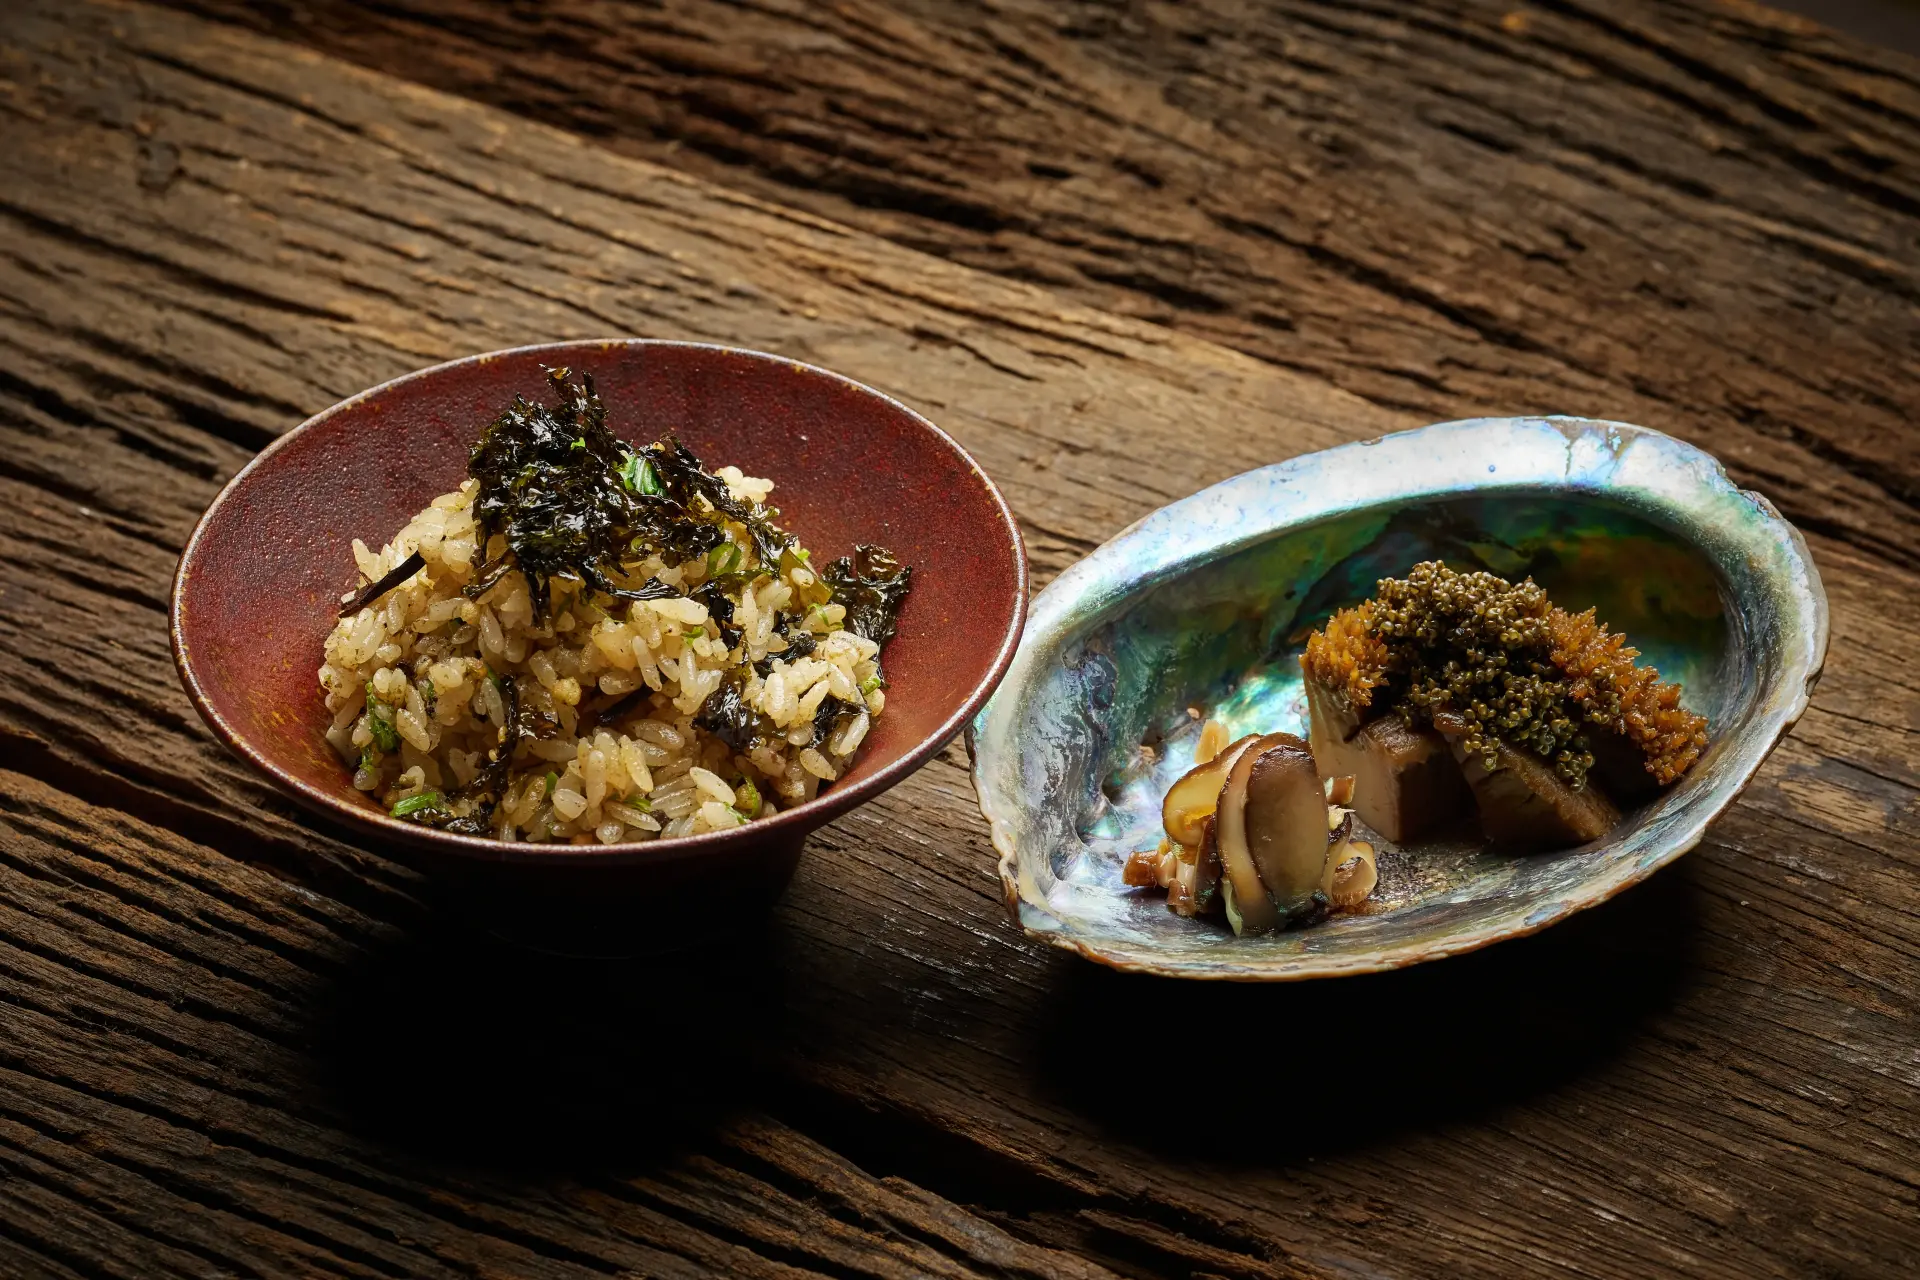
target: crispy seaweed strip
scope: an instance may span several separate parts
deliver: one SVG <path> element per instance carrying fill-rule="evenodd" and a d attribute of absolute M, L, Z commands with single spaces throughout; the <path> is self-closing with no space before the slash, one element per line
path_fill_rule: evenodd
<path fill-rule="evenodd" d="M 763 726 L 763 717 L 744 702 L 739 681 L 729 681 L 709 695 L 694 723 L 709 731 L 736 751 L 748 751 L 758 737 L 772 736 Z"/>
<path fill-rule="evenodd" d="M 579 704 L 576 737 L 583 738 L 588 737 L 603 724 L 611 724 L 635 710 L 652 693 L 651 689 L 644 685 L 618 696 L 600 695 Z"/>
<path fill-rule="evenodd" d="M 554 409 L 518 399 L 485 429 L 469 460 L 469 474 L 476 482 L 473 513 L 485 539 L 503 537 L 513 565 L 526 576 L 536 619 L 544 621 L 550 597 L 549 581 L 556 577 L 576 580 L 611 594 L 626 594 L 611 585 L 634 541 L 655 520 L 647 508 L 656 501 L 629 489 L 620 476 L 630 452 L 607 427 L 605 411 L 588 374 L 579 385 L 568 382 L 569 370 L 555 368 L 548 376 L 559 403 Z M 497 582 L 505 556 L 484 565 L 467 594 L 475 598 Z"/>
<path fill-rule="evenodd" d="M 661 483 L 666 495 L 685 506 L 691 507 L 695 496 L 702 498 L 716 511 L 744 525 L 752 539 L 762 567 L 769 572 L 777 572 L 781 555 L 793 542 L 793 538 L 771 522 L 773 513 L 764 507 L 748 504 L 733 496 L 725 481 L 705 470 L 697 456 L 673 435 L 642 452 Z"/>
<path fill-rule="evenodd" d="M 812 632 L 803 628 L 795 629 L 796 618 L 792 615 L 783 615 L 775 627 L 776 632 L 786 638 L 789 643 L 788 649 L 781 655 L 790 661 L 810 655 L 818 646 L 818 639 Z"/>
<path fill-rule="evenodd" d="M 423 557 L 417 550 L 377 581 L 370 583 L 359 591 L 350 602 L 341 608 L 338 616 L 344 618 L 352 616 L 404 583 L 426 566 Z"/>
<path fill-rule="evenodd" d="M 552 408 L 518 399 L 485 429 L 469 460 L 469 474 L 476 484 L 473 512 L 485 541 L 502 538 L 505 551 L 481 565 L 465 593 L 476 600 L 516 568 L 526 577 L 536 618 L 544 622 L 553 579 L 576 581 L 595 592 L 626 600 L 662 599 L 679 593 L 654 579 L 638 589 L 615 585 L 627 564 L 655 554 L 672 566 L 705 556 L 728 540 L 723 522 L 734 520 L 746 528 L 765 572 L 774 572 L 793 539 L 773 524 L 771 509 L 735 498 L 723 479 L 706 471 L 691 451 L 673 437 L 635 452 L 613 435 L 589 374 L 574 385 L 566 368 L 548 372 L 558 403 Z"/>
<path fill-rule="evenodd" d="M 830 694 L 822 702 L 816 712 L 813 725 L 813 742 L 816 746 L 825 743 L 842 721 L 864 711 L 864 707 L 843 700 Z"/>
<path fill-rule="evenodd" d="M 799 626 L 802 616 L 783 612 L 774 626 L 774 633 L 787 640 L 788 646 L 785 650 L 760 660 L 753 668 L 764 678 L 771 675 L 775 656 L 791 662 L 810 655 L 817 646 L 818 640 L 812 633 Z"/>
<path fill-rule="evenodd" d="M 517 567 L 511 556 L 504 555 L 498 559 L 482 566 L 476 575 L 475 580 L 464 589 L 464 594 L 471 599 L 478 599 L 483 596 Z"/>
<path fill-rule="evenodd" d="M 635 601 L 642 601 L 672 598 L 680 594 L 677 590 L 660 581 L 659 577 L 650 577 L 641 587 L 632 589 L 618 587 L 605 580 L 596 570 L 588 569 L 582 574 L 588 586 L 595 590 L 617 598 Z"/>
<path fill-rule="evenodd" d="M 911 586 L 911 568 L 900 564 L 886 548 L 858 543 L 852 556 L 833 561 L 820 576 L 833 589 L 834 600 L 846 608 L 846 628 L 863 637 L 882 645 L 895 634 L 898 614 Z"/>
<path fill-rule="evenodd" d="M 740 640 L 743 630 L 733 624 L 734 605 L 725 593 L 725 584 L 717 581 L 710 581 L 694 591 L 690 597 L 708 607 L 709 616 L 725 645 L 731 650 Z"/>

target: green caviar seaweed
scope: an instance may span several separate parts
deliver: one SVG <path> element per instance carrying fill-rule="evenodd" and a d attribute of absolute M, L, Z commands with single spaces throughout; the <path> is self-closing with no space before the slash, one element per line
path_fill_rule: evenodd
<path fill-rule="evenodd" d="M 1373 608 L 1374 630 L 1393 656 L 1402 696 L 1397 708 L 1410 723 L 1428 722 L 1436 709 L 1453 708 L 1468 725 L 1463 744 L 1467 751 L 1482 755 L 1488 769 L 1496 768 L 1495 738 L 1537 754 L 1574 786 L 1582 786 L 1593 759 L 1582 730 L 1585 717 L 1568 704 L 1566 681 L 1552 663 L 1553 636 L 1547 617 L 1551 605 L 1544 590 L 1529 579 L 1515 585 L 1486 572 L 1459 573 L 1436 561 L 1416 565 L 1407 578 L 1381 580 Z"/>
<path fill-rule="evenodd" d="M 1371 706 L 1378 695 L 1409 724 L 1430 724 L 1436 711 L 1449 710 L 1465 724 L 1461 744 L 1493 771 L 1499 742 L 1535 753 L 1575 788 L 1583 786 L 1594 761 L 1588 731 L 1612 732 L 1640 750 L 1648 773 L 1665 786 L 1691 766 L 1707 744 L 1707 720 L 1680 705 L 1681 688 L 1659 681 L 1657 670 L 1635 664 L 1639 652 L 1597 620 L 1592 609 L 1573 615 L 1555 607 L 1531 578 L 1516 584 L 1486 572 L 1461 573 L 1435 561 L 1416 565 L 1404 579 L 1382 579 L 1374 599 L 1338 612 L 1310 637 L 1301 663 L 1308 676 L 1355 706 Z"/>

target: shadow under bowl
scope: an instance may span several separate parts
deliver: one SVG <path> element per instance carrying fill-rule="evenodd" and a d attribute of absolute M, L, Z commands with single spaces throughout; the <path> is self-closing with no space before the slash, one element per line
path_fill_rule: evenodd
<path fill-rule="evenodd" d="M 970 731 L 977 793 L 992 830 L 1009 907 L 1029 934 L 1115 967 L 1183 977 L 1284 980 L 1393 969 L 1533 932 L 1618 892 L 1694 846 L 1804 710 L 1827 649 L 1827 602 L 1802 537 L 1763 498 L 1736 488 L 1710 454 L 1651 430 L 1585 419 L 1531 418 L 1448 423 L 1314 454 L 1238 476 L 1158 511 L 1095 551 L 1040 593 L 1017 661 Z M 1159 844 L 1161 797 L 1192 764 L 1201 716 L 1223 720 L 1231 739 L 1254 732 L 1307 732 L 1299 659 L 1307 634 L 1335 610 L 1373 595 L 1376 582 L 1428 559 L 1540 582 L 1557 605 L 1576 611 L 1592 607 L 1710 719 L 1711 745 L 1693 769 L 1597 842 L 1519 858 L 1489 853 L 1477 840 L 1435 841 L 1381 854 L 1381 884 L 1362 912 L 1267 937 L 1235 938 L 1223 924 L 1173 916 L 1160 893 L 1126 888 L 1120 875 L 1127 853 Z"/>
<path fill-rule="evenodd" d="M 300 804 L 434 874 L 498 932 L 551 949 L 635 949 L 673 938 L 677 920 L 696 916 L 710 931 L 714 909 L 770 902 L 791 878 L 805 834 L 899 782 L 952 740 L 1006 672 L 1023 625 L 1029 591 L 1021 536 L 1004 500 L 974 460 L 934 424 L 882 393 L 825 370 L 763 353 L 702 344 L 626 339 L 540 345 L 467 358 L 398 378 L 325 410 L 262 451 L 213 501 L 187 544 L 174 581 L 170 629 L 176 665 L 193 703 L 219 738 Z M 330 721 L 316 677 L 342 594 L 359 584 L 351 539 L 381 547 L 436 496 L 459 487 L 479 431 L 518 395 L 541 399 L 551 365 L 593 374 L 616 435 L 638 446 L 674 432 L 710 466 L 730 464 L 773 481 L 782 523 L 824 563 L 863 542 L 885 545 L 914 570 L 913 586 L 884 655 L 889 700 L 851 770 L 811 801 L 729 832 L 601 846 L 510 844 L 437 830 L 392 818 L 351 787 L 350 772 L 323 737 Z"/>

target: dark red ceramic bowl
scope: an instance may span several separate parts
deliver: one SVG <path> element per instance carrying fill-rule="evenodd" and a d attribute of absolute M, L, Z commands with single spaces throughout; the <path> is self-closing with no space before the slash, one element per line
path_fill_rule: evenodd
<path fill-rule="evenodd" d="M 173 588 L 171 627 L 174 656 L 188 694 L 218 737 L 304 806 L 460 884 L 560 907 L 554 928 L 566 930 L 569 906 L 680 896 L 690 911 L 709 914 L 711 897 L 771 898 L 790 876 L 806 833 L 902 780 L 956 735 L 1008 669 L 1025 616 L 1028 587 L 1021 536 L 1004 500 L 974 460 L 937 426 L 885 395 L 823 369 L 752 351 L 678 342 L 615 340 L 543 345 L 472 357 L 403 376 L 324 411 L 267 448 L 215 498 L 185 548 Z M 423 507 L 464 480 L 467 454 L 482 428 L 516 395 L 545 396 L 544 367 L 562 365 L 594 375 L 616 434 L 639 445 L 674 431 L 711 466 L 731 464 L 773 480 L 783 522 L 824 562 L 863 541 L 884 544 L 915 569 L 913 587 L 885 653 L 889 699 L 854 767 L 813 801 L 727 833 L 598 847 L 508 844 L 438 831 L 391 818 L 351 788 L 349 773 L 321 736 L 329 721 L 316 675 L 341 594 L 358 584 L 351 539 L 380 547 Z"/>

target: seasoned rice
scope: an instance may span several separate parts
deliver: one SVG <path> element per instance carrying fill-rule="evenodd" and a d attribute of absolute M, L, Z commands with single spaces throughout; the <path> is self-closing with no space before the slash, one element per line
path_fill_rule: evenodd
<path fill-rule="evenodd" d="M 498 562 L 507 548 L 499 533 L 483 548 L 472 508 L 477 484 L 471 480 L 434 501 L 380 550 L 352 543 L 359 571 L 373 584 L 418 552 L 424 565 L 401 585 L 337 622 L 318 673 L 332 721 L 326 736 L 353 772 L 353 786 L 401 816 L 430 804 L 450 818 L 485 818 L 499 840 L 608 844 L 721 830 L 804 802 L 845 772 L 886 704 L 877 643 L 846 628 L 848 610 L 829 596 L 798 544 L 771 566 L 747 552 L 745 570 L 724 574 L 732 615 L 724 632 L 690 593 L 704 584 L 710 564 L 699 556 L 671 565 L 655 555 L 626 567 L 625 587 L 658 580 L 677 595 L 626 602 L 560 577 L 548 579 L 549 604 L 538 621 L 525 574 L 509 571 L 476 599 L 465 595 L 478 566 Z M 509 775 L 491 808 L 461 797 L 501 741 L 510 695 L 542 732 L 516 741 Z M 726 683 L 766 729 L 742 751 L 696 720 Z M 760 507 L 773 485 L 727 466 L 715 472 L 738 501 Z M 799 629 L 817 642 L 803 657 L 788 652 Z M 830 722 L 815 726 L 828 698 L 837 699 Z"/>

